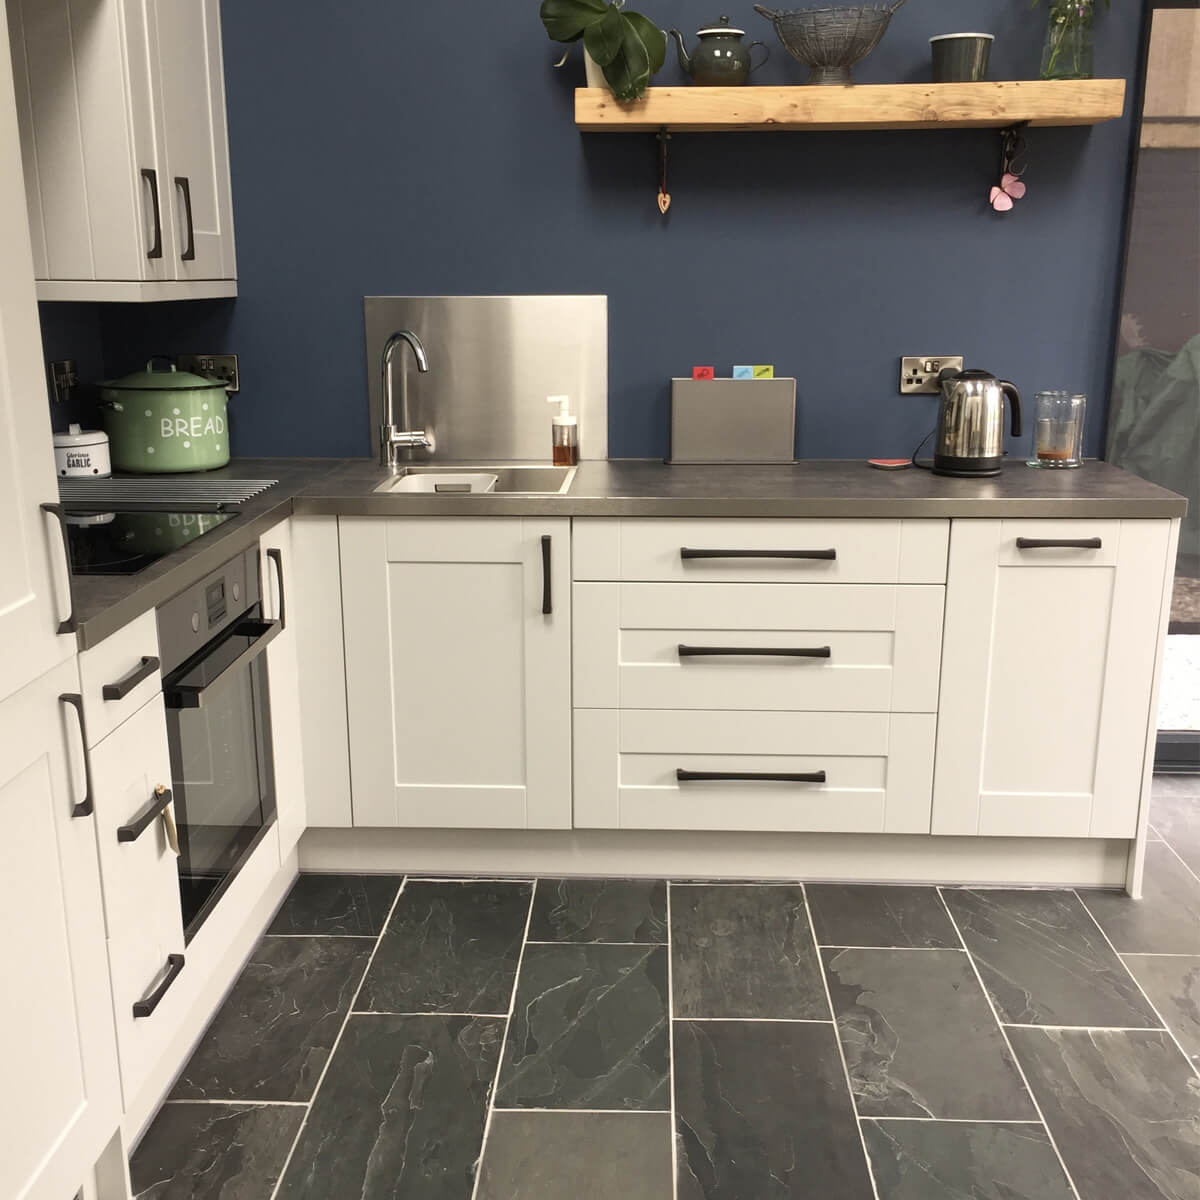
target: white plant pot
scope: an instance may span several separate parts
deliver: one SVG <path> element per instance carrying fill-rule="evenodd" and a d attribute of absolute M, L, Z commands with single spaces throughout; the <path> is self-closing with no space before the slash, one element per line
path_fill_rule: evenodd
<path fill-rule="evenodd" d="M 603 72 L 603 68 L 594 60 L 585 47 L 583 51 L 584 56 L 587 87 L 592 88 L 608 88 L 608 84 Z"/>

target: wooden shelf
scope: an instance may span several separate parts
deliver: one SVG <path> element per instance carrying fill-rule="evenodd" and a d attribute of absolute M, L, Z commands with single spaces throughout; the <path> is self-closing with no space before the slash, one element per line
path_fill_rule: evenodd
<path fill-rule="evenodd" d="M 575 92 L 575 122 L 582 132 L 651 132 L 660 130 L 706 132 L 749 130 L 822 130 L 1002 128 L 1025 122 L 1035 126 L 1085 126 L 1119 118 L 1123 112 L 1126 83 L 1121 79 L 825 86 L 652 87 L 641 100 L 621 105 L 606 88 L 581 88 Z"/>

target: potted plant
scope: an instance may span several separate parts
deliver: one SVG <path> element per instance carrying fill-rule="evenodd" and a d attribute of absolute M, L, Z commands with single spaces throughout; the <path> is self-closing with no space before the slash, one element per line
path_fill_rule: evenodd
<path fill-rule="evenodd" d="M 607 3 L 603 0 L 543 0 L 540 11 L 542 21 L 551 40 L 569 44 L 582 39 L 585 53 L 597 64 L 614 95 L 619 101 L 632 101 L 642 96 L 651 77 L 664 65 L 667 40 L 662 31 L 643 14 L 623 11 L 624 0 Z"/>
<path fill-rule="evenodd" d="M 1048 16 L 1046 36 L 1042 54 L 1040 74 L 1042 79 L 1089 79 L 1093 77 L 1093 34 L 1094 0 L 1048 0 Z M 1033 0 L 1033 6 L 1037 6 L 1038 0 Z"/>

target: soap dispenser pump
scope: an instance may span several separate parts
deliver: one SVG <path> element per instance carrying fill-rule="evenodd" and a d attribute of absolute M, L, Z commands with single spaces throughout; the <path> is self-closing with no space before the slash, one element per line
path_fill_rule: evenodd
<path fill-rule="evenodd" d="M 578 418 L 569 414 L 569 397 L 565 395 L 547 396 L 547 403 L 559 405 L 552 421 L 552 461 L 557 466 L 575 466 L 578 462 L 579 447 L 578 442 Z"/>

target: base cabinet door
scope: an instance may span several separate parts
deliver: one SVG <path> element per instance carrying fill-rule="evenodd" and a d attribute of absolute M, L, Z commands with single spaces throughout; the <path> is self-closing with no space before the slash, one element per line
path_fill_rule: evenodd
<path fill-rule="evenodd" d="M 1171 522 L 1167 520 L 1083 521 L 956 521 L 952 524 L 935 773 L 932 833 L 1059 837 L 1133 838 L 1136 832 L 1146 741 L 1151 711 L 1165 573 L 1170 569 Z"/>
<path fill-rule="evenodd" d="M 73 660 L 49 672 L 0 705 L 0 921 L 6 978 L 0 990 L 0 1059 L 3 1063 L 0 1114 L 4 1150 L 0 1157 L 0 1196 L 14 1200 L 61 1200 L 74 1194 L 120 1123 L 121 1106 L 94 818 L 90 810 L 80 730 L 73 711 L 58 701 L 61 694 L 78 694 L 78 677 Z"/>
<path fill-rule="evenodd" d="M 566 828 L 571 824 L 570 543 L 568 519 L 345 519 L 340 524 L 354 825 L 480 828 Z"/>

